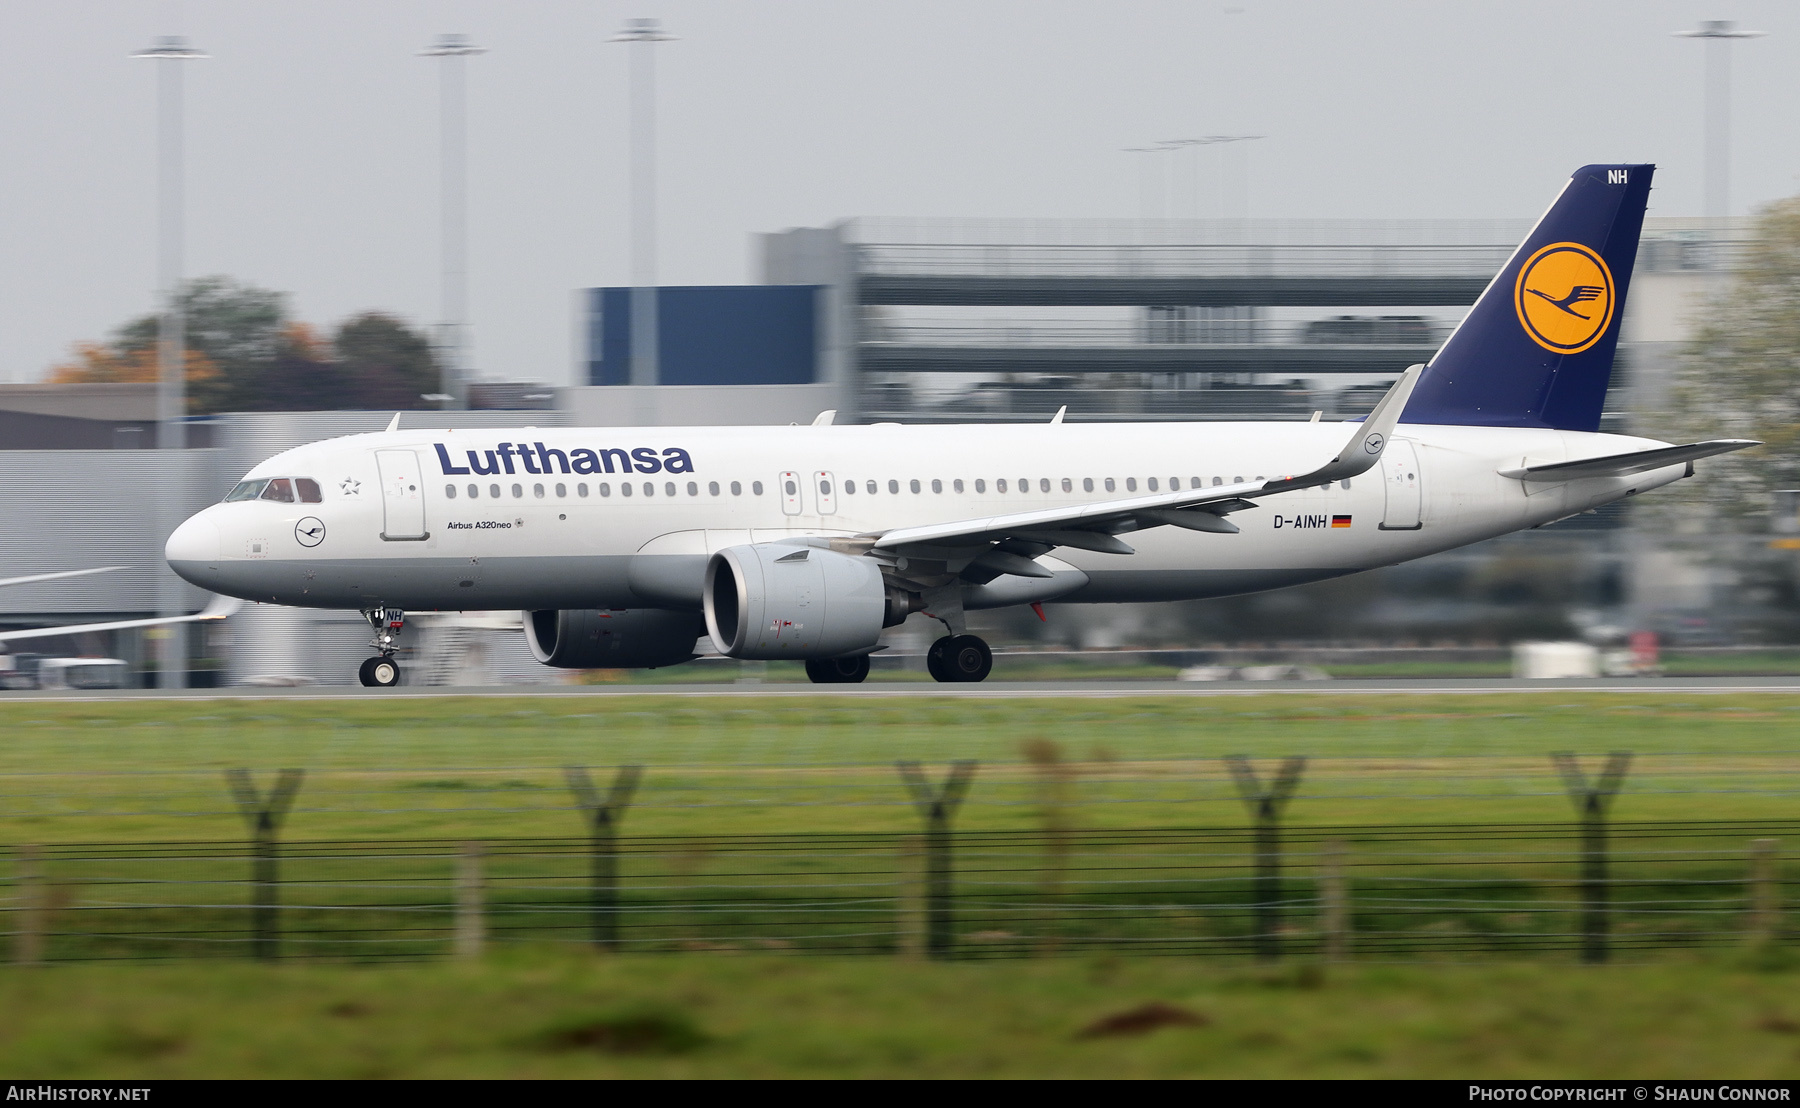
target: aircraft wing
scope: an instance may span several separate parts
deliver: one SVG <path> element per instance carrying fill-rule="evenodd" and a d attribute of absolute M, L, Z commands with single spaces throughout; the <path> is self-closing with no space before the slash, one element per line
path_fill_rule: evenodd
<path fill-rule="evenodd" d="M 1499 470 L 1501 476 L 1530 482 L 1556 482 L 1595 477 L 1626 476 L 1761 445 L 1757 440 L 1724 439 L 1544 465 Z"/>
<path fill-rule="evenodd" d="M 111 572 L 124 567 L 110 566 L 90 569 L 54 572 L 3 579 L 0 579 L 0 587 L 4 587 Z"/>
<path fill-rule="evenodd" d="M 222 596 L 215 596 L 201 612 L 185 616 L 152 618 L 77 625 L 47 627 L 5 632 L 0 632 L 0 642 L 49 637 L 89 632 L 116 630 L 200 621 L 210 621 L 226 618 L 240 609 L 244 603 L 241 599 Z"/>
<path fill-rule="evenodd" d="M 1377 464 L 1423 368 L 1414 365 L 1401 376 L 1361 424 L 1356 425 L 1344 446 L 1326 463 L 1298 476 L 1193 489 L 945 523 L 893 529 L 873 536 L 872 550 L 902 553 L 912 550 L 963 550 L 1009 540 L 1047 549 L 1063 546 L 1120 554 L 1134 552 L 1115 536 L 1129 531 L 1165 525 L 1218 533 L 1234 533 L 1239 529 L 1222 517 L 1231 512 L 1254 506 L 1250 498 L 1321 485 L 1362 474 Z M 1021 549 L 1016 556 L 997 552 L 1009 571 L 1027 576 L 1049 576 L 1048 571 L 1030 572 L 1031 556 Z"/>

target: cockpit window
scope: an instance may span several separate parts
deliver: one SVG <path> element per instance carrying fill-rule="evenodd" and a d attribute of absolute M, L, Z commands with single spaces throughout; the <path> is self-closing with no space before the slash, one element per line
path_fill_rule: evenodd
<path fill-rule="evenodd" d="M 240 482 L 225 498 L 225 502 L 232 502 L 256 499 L 268 483 L 267 479 L 256 479 Z"/>
<path fill-rule="evenodd" d="M 295 484 L 301 503 L 322 503 L 322 496 L 320 488 L 315 480 L 308 478 L 295 478 Z"/>
<path fill-rule="evenodd" d="M 259 499 L 287 503 L 293 503 L 295 498 L 291 480 L 287 478 L 271 479 Z"/>

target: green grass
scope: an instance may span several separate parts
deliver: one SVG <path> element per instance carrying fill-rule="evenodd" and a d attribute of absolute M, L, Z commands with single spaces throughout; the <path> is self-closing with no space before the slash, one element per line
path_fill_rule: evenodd
<path fill-rule="evenodd" d="M 870 699 L 641 697 L 79 702 L 0 703 L 0 844 L 238 839 L 244 830 L 221 776 L 226 767 L 249 766 L 265 788 L 279 766 L 304 767 L 309 775 L 283 833 L 292 838 L 486 838 L 579 834 L 561 766 L 641 763 L 649 767 L 627 823 L 630 834 L 708 834 L 913 830 L 917 822 L 892 766 L 903 757 L 938 767 L 957 757 L 983 762 L 958 826 L 988 829 L 1035 827 L 1045 818 L 1047 775 L 1022 757 L 1025 743 L 1044 739 L 1061 753 L 1056 801 L 1080 827 L 1238 826 L 1245 813 L 1219 757 L 1242 752 L 1263 760 L 1301 753 L 1312 759 L 1286 820 L 1310 825 L 1558 821 L 1572 811 L 1546 754 L 1630 749 L 1638 757 L 1613 814 L 1623 820 L 1784 818 L 1794 814 L 1800 770 L 1794 735 L 1800 696 L 1544 692 L 1487 696 L 1347 695 L 970 701 L 925 695 Z"/>
<path fill-rule="evenodd" d="M 1728 960 L 1645 966 L 1378 966 L 1253 968 L 1171 959 L 1061 959 L 949 965 L 762 955 L 600 958 L 538 951 L 483 962 L 374 967 L 233 964 L 0 970 L 0 1071 L 19 1078 L 331 1077 L 1321 1077 L 1791 1079 L 1800 1076 L 1800 991 L 1792 974 L 1756 972 Z M 1153 1003 L 1177 1017 L 1161 1028 L 1116 1034 L 1082 1033 Z"/>

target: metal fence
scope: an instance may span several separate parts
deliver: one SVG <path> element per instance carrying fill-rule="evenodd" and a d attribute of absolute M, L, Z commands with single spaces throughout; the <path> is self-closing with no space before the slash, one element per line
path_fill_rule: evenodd
<path fill-rule="evenodd" d="M 477 951 L 486 943 L 595 944 L 624 951 L 779 950 L 823 954 L 917 954 L 969 958 L 1106 951 L 1184 955 L 1415 958 L 1567 953 L 1600 958 L 1782 938 L 1777 905 L 1791 898 L 1800 877 L 1779 868 L 1776 843 L 1800 832 L 1800 821 L 1711 821 L 1611 826 L 1602 885 L 1593 884 L 1591 843 L 1571 824 L 1312 827 L 1285 832 L 1272 856 L 1254 828 L 1170 828 L 1100 831 L 998 831 L 832 834 L 522 838 L 476 844 L 442 840 L 87 844 L 9 850 L 0 902 L 17 961 L 276 956 L 364 960 L 407 959 Z"/>

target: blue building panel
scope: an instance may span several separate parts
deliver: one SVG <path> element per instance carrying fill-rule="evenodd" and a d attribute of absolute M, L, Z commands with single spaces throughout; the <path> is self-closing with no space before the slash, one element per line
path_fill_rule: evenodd
<path fill-rule="evenodd" d="M 657 289 L 659 384 L 673 385 L 804 384 L 817 380 L 819 315 L 817 305 L 821 285 L 754 285 L 750 286 L 676 286 Z M 588 379 L 593 385 L 622 385 L 631 383 L 631 289 L 603 288 L 588 291 Z"/>

